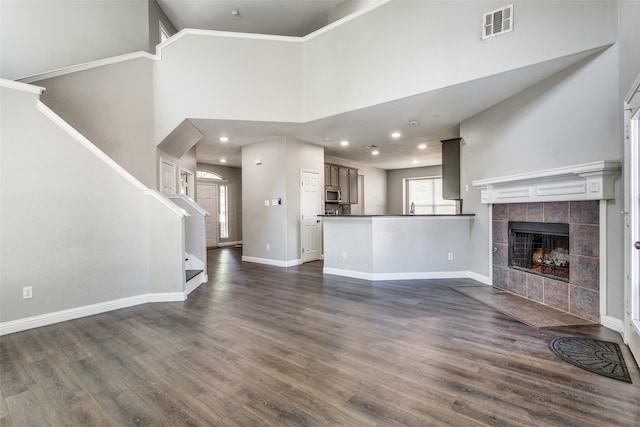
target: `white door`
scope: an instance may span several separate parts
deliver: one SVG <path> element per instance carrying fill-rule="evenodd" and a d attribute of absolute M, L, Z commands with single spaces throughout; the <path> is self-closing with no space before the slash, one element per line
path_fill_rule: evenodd
<path fill-rule="evenodd" d="M 176 165 L 164 159 L 160 159 L 160 183 L 161 193 L 169 195 L 173 195 L 177 193 L 176 188 Z"/>
<path fill-rule="evenodd" d="M 626 226 L 628 230 L 625 240 L 627 283 L 625 294 L 626 299 L 625 332 L 625 340 L 628 344 L 637 362 L 640 362 L 640 92 L 640 75 L 626 99 L 625 112 L 625 134 L 626 138 L 625 161 L 627 188 L 625 192 L 627 221 Z"/>
<path fill-rule="evenodd" d="M 318 260 L 321 258 L 322 231 L 320 218 L 318 216 L 321 211 L 321 205 L 319 173 L 301 171 L 301 258 L 302 262 L 306 262 Z"/>
<path fill-rule="evenodd" d="M 205 217 L 206 231 L 206 245 L 208 248 L 217 247 L 218 241 L 218 184 L 210 184 L 198 183 L 196 199 L 197 203 L 204 209 L 211 214 Z"/>

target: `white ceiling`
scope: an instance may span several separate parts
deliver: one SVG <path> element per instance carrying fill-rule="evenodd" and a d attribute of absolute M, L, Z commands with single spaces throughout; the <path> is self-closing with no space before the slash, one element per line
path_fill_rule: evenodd
<path fill-rule="evenodd" d="M 198 162 L 218 164 L 241 166 L 240 146 L 282 137 L 288 137 L 324 146 L 326 155 L 347 159 L 361 164 L 387 169 L 397 169 L 441 164 L 440 140 L 458 137 L 461 122 L 587 57 L 594 52 L 586 52 L 415 96 L 306 123 L 275 123 L 201 119 L 189 118 L 205 138 L 196 146 Z M 305 35 L 326 24 L 329 11 L 338 5 L 340 1 L 324 0 L 246 1 L 242 0 L 228 1 L 158 0 L 161 6 L 178 30 L 185 28 L 210 29 L 284 35 Z M 365 145 L 377 145 L 381 154 L 374 157 Z M 390 138 L 391 131 L 401 131 L 402 137 L 396 141 Z M 241 19 L 234 17 L 230 12 L 235 9 L 239 11 Z M 224 143 L 219 141 L 219 136 L 229 136 L 229 141 Z M 347 147 L 339 146 L 342 139 L 350 141 Z M 362 6 L 369 4 L 370 0 L 355 2 Z M 420 143 L 427 143 L 427 149 L 418 149 Z"/>

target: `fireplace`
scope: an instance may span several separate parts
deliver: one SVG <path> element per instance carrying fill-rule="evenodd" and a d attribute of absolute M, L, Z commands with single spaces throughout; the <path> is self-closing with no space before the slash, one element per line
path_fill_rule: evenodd
<path fill-rule="evenodd" d="M 510 267 L 568 282 L 570 278 L 569 229 L 569 223 L 549 223 L 509 221 L 508 252 L 508 262 Z"/>

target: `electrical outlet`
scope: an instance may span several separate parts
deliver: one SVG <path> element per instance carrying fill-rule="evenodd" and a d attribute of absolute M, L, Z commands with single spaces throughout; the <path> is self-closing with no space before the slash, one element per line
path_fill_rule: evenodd
<path fill-rule="evenodd" d="M 347 259 L 347 253 L 348 252 L 344 251 L 342 253 L 342 259 Z"/>
<path fill-rule="evenodd" d="M 450 252 L 449 254 L 448 252 L 448 260 L 451 261 L 454 259 L 454 254 Z"/>
<path fill-rule="evenodd" d="M 266 250 L 269 251 L 270 251 L 270 244 L 266 244 Z"/>
<path fill-rule="evenodd" d="M 272 199 L 271 202 L 272 206 L 274 206 L 278 205 L 278 199 Z"/>
<path fill-rule="evenodd" d="M 28 299 L 32 298 L 33 294 L 32 293 L 32 287 L 23 287 L 22 292 L 23 290 L 23 299 Z"/>

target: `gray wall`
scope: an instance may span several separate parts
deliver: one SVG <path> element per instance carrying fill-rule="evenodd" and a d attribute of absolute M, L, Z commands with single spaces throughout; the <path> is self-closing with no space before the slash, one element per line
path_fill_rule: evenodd
<path fill-rule="evenodd" d="M 0 65 L 0 78 L 16 79 L 69 66 L 138 51 L 146 51 L 149 47 L 149 6 L 146 0 L 120 1 L 101 0 L 83 1 L 59 0 L 3 0 L 0 4 L 0 50 L 2 54 Z"/>
<path fill-rule="evenodd" d="M 435 166 L 390 170 L 387 171 L 387 213 L 391 215 L 399 215 L 403 214 L 404 203 L 403 202 L 404 184 L 403 180 L 409 178 L 425 177 L 442 176 L 442 167 L 439 165 Z"/>
<path fill-rule="evenodd" d="M 517 0 L 508 2 L 467 0 L 463 1 L 391 1 L 336 28 L 305 42 L 304 47 L 305 60 L 304 69 L 305 111 L 308 119 L 314 119 L 431 91 L 613 43 L 617 38 L 617 3 L 609 1 L 527 1 Z M 509 4 L 514 3 L 515 30 L 507 35 L 482 42 L 482 14 Z"/>
<path fill-rule="evenodd" d="M 156 47 L 160 42 L 160 27 L 159 22 L 161 21 L 165 29 L 166 29 L 170 36 L 174 35 L 176 31 L 173 25 L 155 0 L 149 0 L 149 8 L 148 12 L 149 20 L 149 44 L 148 51 L 152 53 L 156 53 Z"/>
<path fill-rule="evenodd" d="M 623 154 L 621 101 L 618 84 L 618 47 L 614 46 L 571 67 L 503 102 L 461 123 L 462 149 L 462 188 L 471 184 L 473 180 L 503 176 L 601 160 L 622 160 Z M 608 239 L 610 243 L 608 257 L 608 315 L 623 319 L 623 291 L 621 245 L 623 233 L 620 212 L 622 208 L 622 188 L 620 180 L 616 187 L 616 200 L 609 203 Z M 479 203 L 479 191 L 472 188 L 469 192 L 463 191 L 464 211 L 477 214 L 472 231 L 470 269 L 479 274 L 489 276 L 489 211 L 487 206 Z"/>
<path fill-rule="evenodd" d="M 286 261 L 287 253 L 286 249 L 287 241 L 286 204 L 286 176 L 283 161 L 286 155 L 285 150 L 286 146 L 283 138 L 242 146 L 242 175 L 243 189 L 242 193 L 243 219 L 242 227 L 243 233 L 243 256 L 280 261 Z M 281 197 L 285 203 L 279 206 L 265 206 L 263 201 Z M 260 159 L 263 164 L 255 165 L 255 159 Z M 266 244 L 270 245 L 270 250 L 266 249 Z"/>
<path fill-rule="evenodd" d="M 149 188 L 156 188 L 156 146 L 153 139 L 153 113 L 154 109 L 153 78 L 153 65 L 151 60 L 141 58 L 68 74 L 36 82 L 35 84 L 46 88 L 42 101 L 104 152 Z"/>
<path fill-rule="evenodd" d="M 229 214 L 229 239 L 220 239 L 221 242 L 238 242 L 243 240 L 242 229 L 242 172 L 241 168 L 231 167 L 201 163 L 197 163 L 197 170 L 208 171 L 213 172 L 225 178 L 228 192 Z"/>
<path fill-rule="evenodd" d="M 157 292 L 181 292 L 184 278 L 182 268 L 182 219 L 152 198 L 75 139 L 36 109 L 37 95 L 1 88 L 0 138 L 2 142 L 0 203 L 2 207 L 0 215 L 0 258 L 3 264 L 0 273 L 0 323 Z M 25 285 L 33 287 L 33 299 L 22 300 L 22 289 Z"/>

